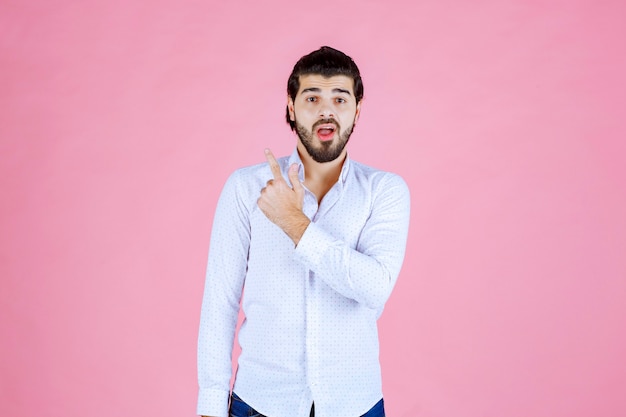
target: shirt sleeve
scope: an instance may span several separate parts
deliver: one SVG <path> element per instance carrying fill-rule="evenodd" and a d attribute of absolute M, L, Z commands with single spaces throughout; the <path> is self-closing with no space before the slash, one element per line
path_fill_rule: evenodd
<path fill-rule="evenodd" d="M 197 409 L 198 415 L 227 417 L 232 369 L 232 351 L 241 297 L 246 271 L 250 237 L 248 210 L 243 200 L 239 185 L 239 176 L 237 172 L 228 179 L 220 196 L 216 210 L 212 229 L 200 323 L 198 343 L 198 371 L 199 391 Z"/>
<path fill-rule="evenodd" d="M 404 257 L 408 230 L 410 210 L 410 195 L 407 185 L 401 177 L 389 173 L 385 180 L 378 183 L 374 193 L 370 216 L 363 228 L 356 248 L 352 248 L 342 241 L 334 237 L 314 222 L 310 223 L 295 249 L 296 258 L 327 283 L 333 289 L 343 295 L 376 310 L 381 311 L 393 288 L 399 274 Z"/>

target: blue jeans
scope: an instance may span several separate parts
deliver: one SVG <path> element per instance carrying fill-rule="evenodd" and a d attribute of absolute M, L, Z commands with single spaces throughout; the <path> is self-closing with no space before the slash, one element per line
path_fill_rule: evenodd
<path fill-rule="evenodd" d="M 229 415 L 231 417 L 266 417 L 266 416 L 256 411 L 233 392 L 231 396 L 231 401 Z M 384 406 L 384 402 L 382 398 L 378 403 L 371 408 L 368 412 L 360 417 L 385 417 Z M 314 404 L 311 410 L 310 417 L 315 417 Z"/>

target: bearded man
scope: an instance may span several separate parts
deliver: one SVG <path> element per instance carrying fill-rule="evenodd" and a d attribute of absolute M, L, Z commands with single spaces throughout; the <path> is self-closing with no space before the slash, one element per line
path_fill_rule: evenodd
<path fill-rule="evenodd" d="M 346 147 L 360 114 L 363 95 L 363 84 L 358 67 L 350 57 L 331 47 L 323 47 L 299 59 L 288 80 L 286 120 L 297 135 L 296 149 L 291 155 L 276 159 L 268 148 L 265 152 L 266 162 L 234 171 L 225 185 L 217 206 L 212 231 L 200 325 L 198 353 L 199 390 L 198 415 L 220 417 L 260 416 L 277 417 L 384 417 L 377 321 L 398 277 L 404 256 L 409 223 L 410 199 L 406 183 L 397 175 L 366 166 L 350 159 Z M 240 304 L 246 317 L 237 337 L 241 348 L 233 390 L 230 391 L 232 350 Z"/>

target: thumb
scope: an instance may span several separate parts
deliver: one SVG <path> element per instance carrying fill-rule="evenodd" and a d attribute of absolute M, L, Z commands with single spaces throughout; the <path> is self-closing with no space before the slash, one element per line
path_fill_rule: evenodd
<path fill-rule="evenodd" d="M 299 172 L 299 165 L 294 163 L 289 167 L 288 176 L 291 183 L 293 189 L 299 196 L 303 196 L 304 190 L 299 178 L 298 172 Z"/>

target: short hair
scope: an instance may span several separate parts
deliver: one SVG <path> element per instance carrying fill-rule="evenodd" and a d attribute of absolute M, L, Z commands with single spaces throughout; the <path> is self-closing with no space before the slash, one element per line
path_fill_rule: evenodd
<path fill-rule="evenodd" d="M 299 60 L 295 65 L 288 80 L 287 91 L 290 98 L 295 101 L 296 96 L 300 86 L 300 76 L 313 74 L 328 77 L 339 75 L 344 75 L 353 78 L 355 99 L 358 104 L 363 97 L 363 85 L 359 70 L 353 59 L 342 52 L 328 46 L 322 46 L 321 48 L 302 57 Z M 287 105 L 286 119 L 292 130 L 296 129 L 295 122 L 291 120 L 288 107 Z"/>

